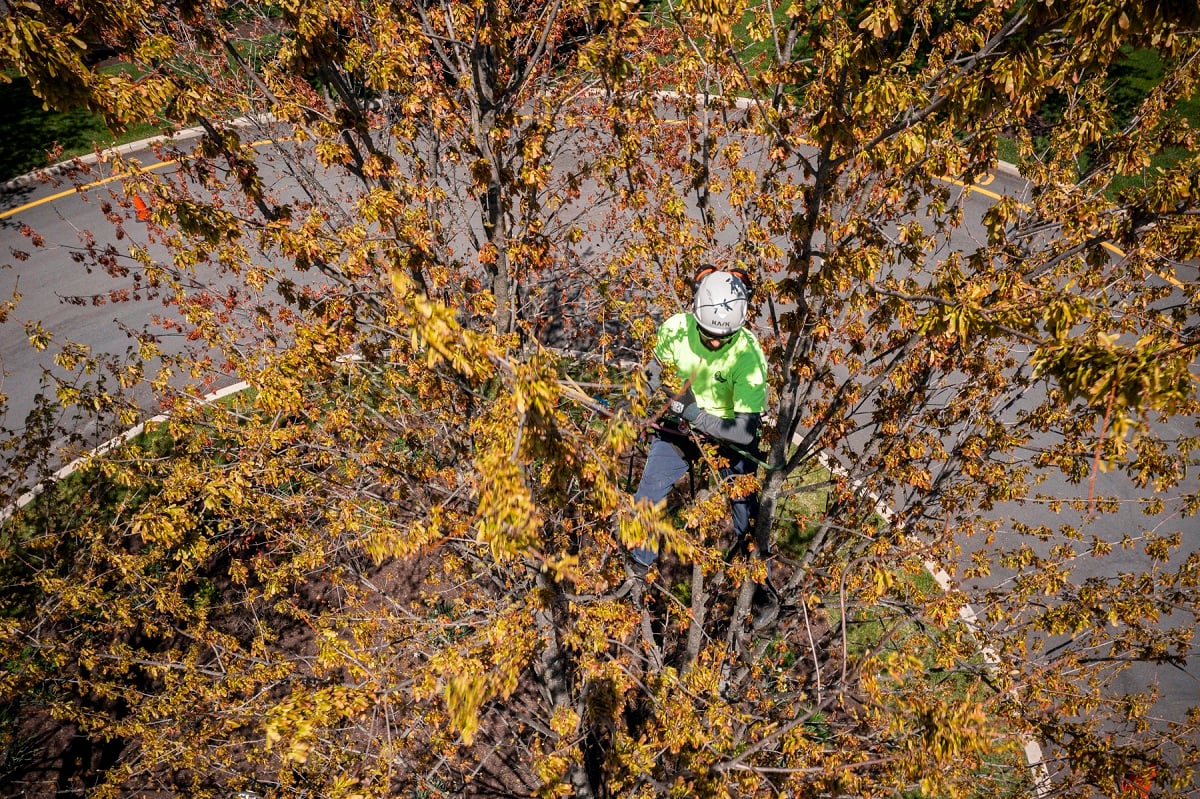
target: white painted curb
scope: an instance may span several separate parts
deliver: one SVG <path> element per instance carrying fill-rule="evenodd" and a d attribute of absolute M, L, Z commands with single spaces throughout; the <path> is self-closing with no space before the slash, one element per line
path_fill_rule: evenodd
<path fill-rule="evenodd" d="M 103 455 L 126 443 L 142 433 L 148 425 L 160 424 L 168 420 L 169 415 L 161 414 L 150 418 L 95 448 L 86 455 L 76 459 L 55 472 L 48 478 L 41 481 L 34 487 L 20 496 L 14 504 L 0 510 L 0 525 L 6 523 L 12 515 L 44 492 L 46 486 L 59 481 L 71 475 L 93 459 Z M 250 385 L 246 382 L 242 381 L 207 395 L 200 400 L 200 404 L 210 404 L 225 397 L 242 391 Z"/>
<path fill-rule="evenodd" d="M 0 187 L 0 191 L 10 192 L 61 176 L 79 169 L 80 165 L 97 163 L 108 153 L 127 154 L 141 150 L 160 142 L 185 141 L 205 134 L 204 128 L 194 127 L 166 136 L 161 136 L 130 143 L 98 153 L 89 153 L 10 180 Z M 42 493 L 47 482 L 55 482 L 69 476 L 92 458 L 103 454 L 141 434 L 147 425 L 164 422 L 168 417 L 160 414 L 134 427 L 57 471 L 51 477 L 20 497 L 14 505 L 0 511 L 0 524 L 4 523 L 17 511 Z M 1050 787 L 1049 774 L 1040 745 L 1036 740 L 1025 740 L 1025 753 L 1027 761 L 1034 773 L 1034 795 L 1040 799 L 1048 794 Z M 949 574 L 937 563 L 926 561 L 925 568 L 944 591 L 951 591 L 952 581 Z M 974 636 L 980 631 L 978 615 L 970 605 L 964 605 L 957 613 Z M 207 396 L 201 401 L 206 404 L 245 389 L 249 384 L 242 382 Z M 990 646 L 981 646 L 981 653 L 990 670 L 995 670 L 1000 662 L 997 654 Z M 270 115 L 233 119 L 233 124 L 241 127 L 274 121 Z M 995 171 L 1014 177 L 1022 177 L 1016 165 L 998 160 Z M 873 496 L 877 512 L 891 524 L 894 513 Z M 748 110 L 756 104 L 751 98 L 737 97 L 734 102 L 739 109 Z M 653 95 L 666 98 L 679 98 L 681 93 L 663 90 Z M 837 468 L 822 455 L 821 464 L 832 471 Z M 698 95 L 695 99 L 704 104 L 708 98 Z"/>
<path fill-rule="evenodd" d="M 1033 773 L 1034 784 L 1033 795 L 1039 799 L 1049 795 L 1051 788 L 1050 775 L 1040 742 L 1032 738 L 1024 738 L 1023 743 L 1026 760 Z M 973 637 L 981 643 L 980 651 L 989 672 L 995 672 L 1001 664 L 999 654 L 990 646 L 981 642 L 979 617 L 971 604 L 966 604 L 958 609 L 958 615 Z M 861 481 L 853 480 L 851 484 L 856 493 L 867 496 L 873 503 L 874 510 L 892 526 L 894 517 L 893 511 L 872 493 L 866 491 Z M 944 592 L 950 592 L 953 588 L 953 580 L 941 565 L 931 560 L 925 560 L 922 565 Z M 818 459 L 822 466 L 831 472 L 847 476 L 844 470 L 829 459 L 825 453 L 821 453 Z"/>
<path fill-rule="evenodd" d="M 204 127 L 192 127 L 167 135 L 161 135 L 77 156 L 8 180 L 0 186 L 0 193 L 10 193 L 74 173 L 86 166 L 98 163 L 112 155 L 126 155 L 143 150 L 160 143 L 181 142 L 197 138 L 205 134 Z M 260 115 L 253 117 L 244 117 L 232 120 L 231 124 L 240 127 L 246 127 L 257 124 L 268 124 L 274 121 L 274 117 L 270 115 Z"/>

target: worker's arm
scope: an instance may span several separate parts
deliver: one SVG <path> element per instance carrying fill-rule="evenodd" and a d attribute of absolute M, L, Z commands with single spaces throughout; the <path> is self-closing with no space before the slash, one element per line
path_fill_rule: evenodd
<path fill-rule="evenodd" d="M 743 447 L 751 446 L 757 440 L 761 422 L 761 413 L 737 413 L 731 418 L 724 418 L 707 413 L 697 408 L 698 412 L 693 419 L 686 419 L 692 428 L 712 438 Z"/>
<path fill-rule="evenodd" d="M 687 422 L 691 428 L 714 439 L 740 446 L 751 446 L 757 439 L 763 416 L 759 413 L 737 413 L 731 418 L 725 418 L 708 413 L 699 407 L 689 388 L 672 400 L 670 408 L 672 413 Z"/>

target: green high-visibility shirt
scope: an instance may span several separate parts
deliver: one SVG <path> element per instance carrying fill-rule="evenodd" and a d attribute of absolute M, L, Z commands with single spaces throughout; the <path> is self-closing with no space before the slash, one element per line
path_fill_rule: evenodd
<path fill-rule="evenodd" d="M 759 342 L 749 330 L 742 328 L 720 350 L 710 350 L 703 344 L 692 313 L 679 313 L 664 321 L 658 329 L 654 354 L 661 364 L 674 367 L 681 383 L 691 378 L 691 388 L 698 406 L 709 414 L 728 419 L 739 413 L 764 413 L 767 408 L 767 362 Z"/>

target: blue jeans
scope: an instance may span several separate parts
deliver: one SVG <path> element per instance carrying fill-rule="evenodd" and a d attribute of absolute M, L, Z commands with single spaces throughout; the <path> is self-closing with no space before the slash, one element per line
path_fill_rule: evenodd
<path fill-rule="evenodd" d="M 698 446 L 688 435 L 662 431 L 651 444 L 637 490 L 634 495 L 635 501 L 645 500 L 654 503 L 664 501 L 676 482 L 688 472 L 689 463 L 696 461 L 701 454 Z M 731 501 L 731 514 L 735 539 L 735 545 L 729 556 L 748 552 L 759 508 L 758 493 L 754 493 Z M 720 446 L 718 453 L 730 463 L 719 471 L 722 479 L 737 475 L 752 474 L 758 465 L 746 455 Z M 644 566 L 650 566 L 658 557 L 657 548 L 639 547 L 631 551 L 632 558 Z M 765 557 L 768 549 L 760 545 L 760 556 Z"/>

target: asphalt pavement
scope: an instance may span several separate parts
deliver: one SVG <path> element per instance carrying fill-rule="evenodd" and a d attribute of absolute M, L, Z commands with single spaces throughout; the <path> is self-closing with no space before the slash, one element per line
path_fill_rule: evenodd
<path fill-rule="evenodd" d="M 162 329 L 151 317 L 173 313 L 156 297 L 145 295 L 122 302 L 101 301 L 115 288 L 134 288 L 129 277 L 115 279 L 77 260 L 91 242 L 102 250 L 109 247 L 119 263 L 125 263 L 130 242 L 146 243 L 135 218 L 124 222 L 125 238 L 117 240 L 105 206 L 124 194 L 121 184 L 107 180 L 103 165 L 92 165 L 94 172 L 80 191 L 50 175 L 27 176 L 9 183 L 0 199 L 0 235 L 6 255 L 0 266 L 0 300 L 16 292 L 22 297 L 0 337 L 1 392 L 8 395 L 8 409 L 0 424 L 12 431 L 22 431 L 38 394 L 47 391 L 46 374 L 69 374 L 52 359 L 54 347 L 39 352 L 30 347 L 23 323 L 38 321 L 48 331 L 121 358 L 133 344 L 129 331 L 143 331 L 157 336 L 166 350 L 179 353 L 187 344 L 179 334 Z M 1086 533 L 1117 544 L 1126 536 L 1178 531 L 1184 542 L 1182 557 L 1200 550 L 1200 523 L 1180 514 L 1181 496 L 1200 491 L 1196 473 L 1188 474 L 1182 487 L 1172 490 L 1163 513 L 1148 518 L 1142 511 L 1146 492 L 1117 470 L 1099 475 L 1098 491 L 1119 499 L 1119 512 L 1100 515 L 1090 522 L 1068 512 L 1053 512 L 1047 502 L 1030 502 L 996 508 L 998 518 L 1056 527 L 1065 523 L 1086 523 Z M 1188 708 L 1200 703 L 1200 656 L 1197 641 L 1185 666 L 1139 665 L 1120 674 L 1113 686 L 1117 692 L 1136 692 L 1154 684 L 1166 697 L 1155 710 L 1163 723 L 1182 720 Z M 982 209 L 1001 196 L 1021 196 L 1029 189 L 1014 170 L 1001 168 L 985 185 L 962 188 L 972 209 L 966 219 L 980 219 Z M 1097 561 L 1084 557 L 1075 562 L 1075 580 L 1139 572 L 1151 566 L 1145 553 L 1135 547 Z M 1085 496 L 1089 486 L 1072 484 L 1053 477 L 1038 490 L 1049 495 L 1070 499 Z M 99 419 L 83 430 L 84 442 L 94 447 L 114 434 L 113 420 Z M 121 149 L 151 167 L 156 160 L 144 142 Z M 1196 435 L 1196 419 L 1176 419 L 1168 423 L 1172 433 Z M 982 225 L 976 221 L 964 227 L 961 236 L 983 238 Z M 993 581 L 977 580 L 965 587 L 981 593 L 995 586 Z M 237 375 L 214 375 L 213 389 L 237 381 Z M 144 392 L 147 417 L 160 413 L 148 391 Z M 35 246 L 30 230 L 42 239 L 43 246 Z"/>

